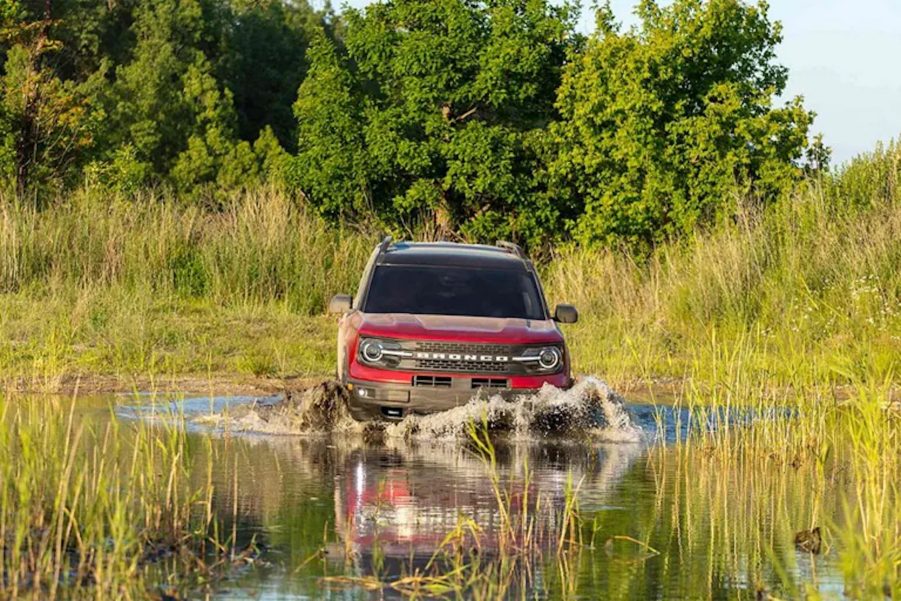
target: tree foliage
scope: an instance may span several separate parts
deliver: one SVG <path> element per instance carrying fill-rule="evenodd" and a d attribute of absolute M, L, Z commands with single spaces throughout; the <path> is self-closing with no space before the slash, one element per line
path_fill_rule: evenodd
<path fill-rule="evenodd" d="M 306 54 L 309 41 L 309 31 L 316 27 L 319 16 L 301 5 L 273 0 L 244 0 L 234 3 L 230 27 L 225 29 L 224 40 L 227 49 L 217 67 L 223 84 L 231 91 L 237 117 L 238 135 L 245 140 L 255 139 L 268 126 L 286 149 L 293 151 L 297 134 L 292 109 L 299 87 L 306 74 Z"/>
<path fill-rule="evenodd" d="M 7 182 L 12 182 L 19 193 L 24 193 L 32 181 L 67 181 L 74 170 L 83 163 L 86 150 L 91 148 L 102 117 L 102 109 L 97 107 L 91 90 L 96 84 L 96 77 L 88 77 L 81 81 L 64 80 L 55 67 L 64 60 L 62 43 L 54 36 L 54 22 L 48 4 L 8 0 L 0 6 L 2 54 L 2 89 L 0 93 L 0 173 Z"/>
<path fill-rule="evenodd" d="M 211 198 L 217 191 L 279 181 L 331 219 L 373 219 L 405 231 L 422 225 L 479 241 L 507 237 L 531 244 L 572 237 L 587 243 L 644 245 L 691 232 L 728 214 L 738 197 L 766 202 L 789 191 L 802 175 L 827 168 L 829 153 L 820 139 L 808 136 L 813 117 L 800 98 L 777 102 L 786 85 L 787 71 L 775 61 L 782 30 L 768 18 L 767 5 L 734 0 L 675 0 L 662 6 L 653 0 L 639 0 L 639 26 L 623 30 L 605 5 L 597 13 L 597 30 L 587 38 L 574 32 L 577 6 L 550 0 L 385 0 L 339 14 L 311 9 L 303 0 L 4 0 L 0 6 L 0 178 L 31 199 L 86 182 L 134 192 L 147 185 L 168 187 L 185 199 Z"/>
<path fill-rule="evenodd" d="M 785 90 L 787 70 L 775 63 L 775 49 L 781 38 L 780 27 L 768 20 L 766 4 L 748 5 L 736 0 L 679 0 L 664 8 L 651 0 L 643 0 L 636 9 L 642 25 L 622 32 L 607 9 L 600 11 L 597 32 L 567 67 L 556 101 L 561 117 L 549 129 L 556 150 L 546 169 L 555 195 L 570 211 L 568 217 L 577 237 L 586 242 L 650 242 L 668 236 L 687 233 L 733 207 L 735 197 L 753 195 L 764 201 L 775 198 L 803 174 L 799 164 L 808 145 L 808 132 L 813 116 L 798 97 L 777 108 L 772 100 Z"/>
<path fill-rule="evenodd" d="M 553 207 L 534 185 L 532 174 L 536 159 L 532 145 L 554 115 L 553 103 L 566 53 L 575 47 L 578 39 L 572 32 L 574 13 L 570 5 L 556 6 L 542 0 L 493 0 L 484 4 L 462 0 L 392 0 L 368 6 L 364 11 L 348 10 L 342 40 L 335 42 L 321 34 L 310 55 L 311 71 L 301 87 L 295 111 L 299 124 L 299 150 L 295 167 L 298 184 L 327 215 L 351 215 L 372 211 L 392 221 L 432 220 L 443 230 L 460 230 L 480 239 L 495 235 L 536 236 Z"/>
<path fill-rule="evenodd" d="M 305 69 L 306 29 L 318 15 L 304 3 L 285 4 L 277 0 L 126 0 L 100 3 L 87 0 L 46 0 L 39 2 L 9 0 L 0 6 L 3 23 L 0 39 L 3 90 L 0 111 L 0 169 L 6 181 L 15 181 L 20 193 L 36 194 L 88 179 L 131 191 L 145 185 L 166 185 L 191 198 L 222 187 L 241 187 L 283 177 L 287 162 L 280 138 L 291 145 L 295 138 L 291 106 Z"/>

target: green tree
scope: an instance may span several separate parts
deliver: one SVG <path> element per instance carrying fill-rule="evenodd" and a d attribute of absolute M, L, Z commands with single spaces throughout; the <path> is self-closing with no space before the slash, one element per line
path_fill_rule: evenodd
<path fill-rule="evenodd" d="M 321 33 L 310 48 L 310 72 L 300 89 L 295 111 L 299 124 L 298 154 L 293 169 L 295 180 L 311 201 L 329 215 L 346 215 L 371 210 L 390 220 L 433 219 L 442 229 L 459 229 L 476 239 L 497 235 L 528 239 L 536 237 L 554 211 L 550 198 L 535 189 L 536 144 L 554 113 L 554 99 L 566 53 L 580 41 L 572 32 L 575 13 L 571 5 L 556 6 L 542 0 L 440 1 L 391 0 L 368 6 L 364 11 L 346 10 L 341 44 Z"/>
<path fill-rule="evenodd" d="M 308 54 L 310 65 L 308 76 L 300 86 L 294 109 L 298 119 L 298 152 L 290 167 L 291 179 L 323 213 L 333 216 L 349 215 L 367 210 L 369 203 L 368 180 L 370 170 L 362 132 L 363 122 L 359 109 L 363 96 L 355 90 L 355 83 L 348 67 L 342 62 L 335 44 L 320 28 L 312 39 Z"/>
<path fill-rule="evenodd" d="M 583 53 L 571 56 L 556 102 L 562 117 L 549 128 L 554 146 L 546 171 L 550 191 L 559 201 L 577 237 L 585 242 L 646 244 L 671 235 L 686 233 L 728 211 L 736 197 L 752 195 L 767 202 L 790 188 L 803 173 L 800 163 L 809 144 L 808 132 L 813 116 L 798 97 L 777 108 L 772 101 L 785 90 L 787 70 L 775 63 L 775 48 L 782 38 L 779 24 L 769 21 L 766 2 L 751 6 L 738 0 L 678 0 L 663 8 L 653 0 L 643 0 L 636 9 L 642 25 L 623 32 L 615 23 L 608 7 L 598 11 L 598 30 L 589 40 Z"/>
<path fill-rule="evenodd" d="M 237 115 L 238 134 L 242 140 L 255 140 L 266 126 L 270 128 L 283 147 L 293 151 L 296 143 L 296 124 L 292 110 L 292 104 L 296 98 L 298 89 L 306 74 L 306 54 L 308 43 L 308 32 L 321 18 L 306 2 L 286 2 L 282 0 L 233 0 L 230 24 L 225 31 L 224 52 L 216 62 L 216 70 L 223 84 L 231 91 Z"/>
<path fill-rule="evenodd" d="M 211 73 L 212 69 L 204 49 L 212 45 L 211 32 L 215 20 L 211 8 L 198 0 L 161 0 L 141 3 L 135 10 L 135 21 L 131 29 L 136 40 L 130 60 L 117 68 L 108 101 L 113 125 L 107 147 L 111 157 L 119 157 L 121 152 L 133 153 L 135 161 L 146 165 L 145 173 L 167 174 L 171 172 L 186 185 L 215 178 L 210 155 L 227 152 L 218 145 L 223 138 L 229 139 L 234 122 L 228 97 L 223 94 Z M 185 171 L 197 170 L 191 178 L 180 177 Z M 191 160 L 196 161 L 192 167 L 185 164 Z"/>
<path fill-rule="evenodd" d="M 9 0 L 0 5 L 0 49 L 2 53 L 0 87 L 0 173 L 6 182 L 13 182 L 19 194 L 35 192 L 47 185 L 59 185 L 74 178 L 87 153 L 93 146 L 103 115 L 92 92 L 98 84 L 99 72 L 83 74 L 83 80 L 63 79 L 59 73 L 59 64 L 67 62 L 59 56 L 68 50 L 55 35 L 59 29 L 58 24 L 73 17 L 73 12 L 48 0 L 39 4 Z"/>
<path fill-rule="evenodd" d="M 194 197 L 215 186 L 234 188 L 258 183 L 275 154 L 271 129 L 255 132 L 263 137 L 256 147 L 238 137 L 238 116 L 231 91 L 216 78 L 214 62 L 228 52 L 223 32 L 233 16 L 226 3 L 201 0 L 158 0 L 138 4 L 133 29 L 136 40 L 130 61 L 119 67 L 108 99 L 113 125 L 107 146 L 108 154 L 98 171 L 110 175 L 112 184 L 132 188 L 140 184 L 135 178 L 152 177 L 170 183 L 182 194 Z"/>
<path fill-rule="evenodd" d="M 119 64 L 126 59 L 133 44 L 133 38 L 129 32 L 135 7 L 141 0 L 98 1 L 94 0 L 51 0 L 53 16 L 50 27 L 51 36 L 60 41 L 61 47 L 55 55 L 54 68 L 59 77 L 67 81 L 85 81 L 98 72 L 106 73 L 111 65 Z M 47 5 L 45 1 L 29 2 L 33 5 Z"/>

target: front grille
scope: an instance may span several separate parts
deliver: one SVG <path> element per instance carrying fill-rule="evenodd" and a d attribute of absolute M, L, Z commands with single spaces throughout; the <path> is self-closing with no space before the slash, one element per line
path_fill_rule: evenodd
<path fill-rule="evenodd" d="M 500 373 L 506 372 L 509 368 L 508 364 L 492 362 L 472 361 L 455 361 L 436 359 L 417 359 L 415 368 L 424 370 L 445 371 L 477 372 Z"/>
<path fill-rule="evenodd" d="M 437 341 L 420 341 L 415 343 L 415 350 L 427 352 L 441 352 L 467 354 L 478 354 L 509 355 L 515 349 L 509 345 L 468 343 L 445 342 Z"/>
<path fill-rule="evenodd" d="M 516 347 L 508 345 L 494 344 L 466 343 L 435 341 L 417 341 L 414 350 L 422 352 L 468 355 L 497 355 L 510 356 L 516 352 Z M 511 368 L 510 364 L 501 362 L 472 360 L 466 361 L 432 358 L 425 359 L 415 359 L 414 369 L 430 371 L 444 371 L 490 373 L 507 373 Z"/>

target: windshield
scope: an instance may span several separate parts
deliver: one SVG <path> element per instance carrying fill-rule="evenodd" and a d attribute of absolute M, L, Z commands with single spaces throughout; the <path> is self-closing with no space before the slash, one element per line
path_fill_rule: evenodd
<path fill-rule="evenodd" d="M 545 319 L 537 286 L 531 274 L 523 271 L 445 266 L 408 265 L 399 266 L 383 265 L 375 268 L 364 311 L 368 313 L 399 313 L 533 319 Z"/>

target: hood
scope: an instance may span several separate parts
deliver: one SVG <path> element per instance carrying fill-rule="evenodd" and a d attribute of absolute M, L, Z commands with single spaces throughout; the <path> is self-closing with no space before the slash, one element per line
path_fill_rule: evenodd
<path fill-rule="evenodd" d="M 363 314 L 359 330 L 360 335 L 389 338 L 416 340 L 431 340 L 503 344 L 558 343 L 564 340 L 554 320 L 531 320 L 527 319 L 461 316 L 396 314 Z"/>

